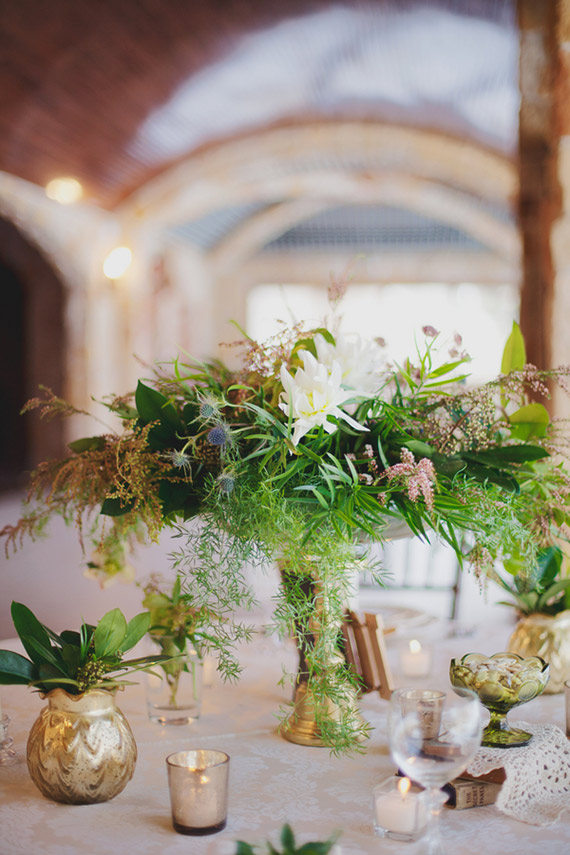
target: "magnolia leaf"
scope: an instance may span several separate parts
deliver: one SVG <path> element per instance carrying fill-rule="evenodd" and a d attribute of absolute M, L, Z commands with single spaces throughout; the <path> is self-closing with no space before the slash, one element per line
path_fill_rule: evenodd
<path fill-rule="evenodd" d="M 76 674 L 81 662 L 81 654 L 80 647 L 72 644 L 64 644 L 61 650 L 61 655 L 64 662 L 67 667 L 68 673 L 72 673 Z"/>
<path fill-rule="evenodd" d="M 33 663 L 28 659 L 15 652 L 4 650 L 0 650 L 0 684 L 4 685 L 21 684 L 27 684 L 33 680 L 37 675 L 36 669 Z"/>
<path fill-rule="evenodd" d="M 115 655 L 120 648 L 126 635 L 127 627 L 127 623 L 125 617 L 119 609 L 115 608 L 104 615 L 99 622 L 95 630 L 93 638 L 94 642 L 94 650 L 97 658 Z"/>
<path fill-rule="evenodd" d="M 526 353 L 524 340 L 519 325 L 513 321 L 513 327 L 505 346 L 502 358 L 501 367 L 501 373 L 505 374 L 522 369 L 526 362 Z"/>
<path fill-rule="evenodd" d="M 548 412 L 542 404 L 538 403 L 531 403 L 520 408 L 509 416 L 509 422 L 512 424 L 511 435 L 517 439 L 526 440 L 532 437 L 540 437 L 545 435 L 550 419 Z"/>
<path fill-rule="evenodd" d="M 548 452 L 540 446 L 525 444 L 519 445 L 501 446 L 474 453 L 463 452 L 462 457 L 467 461 L 471 461 L 498 468 L 513 468 L 513 464 L 519 464 L 527 462 L 539 460 L 550 456 Z"/>
<path fill-rule="evenodd" d="M 60 636 L 61 641 L 66 644 L 71 645 L 77 646 L 79 648 L 81 644 L 81 640 L 80 633 L 76 631 L 68 630 L 64 630 Z"/>
<path fill-rule="evenodd" d="M 139 642 L 149 629 L 150 625 L 150 612 L 143 612 L 132 618 L 127 625 L 126 629 L 126 633 L 124 638 L 120 645 L 120 651 L 123 653 L 131 649 Z"/>
<path fill-rule="evenodd" d="M 22 636 L 21 639 L 26 649 L 31 648 L 30 657 L 35 664 L 41 669 L 47 662 L 61 673 L 66 674 L 65 665 L 63 661 L 59 650 L 50 646 L 46 647 L 33 636 Z"/>
<path fill-rule="evenodd" d="M 560 571 L 563 559 L 563 554 L 561 549 L 557 546 L 552 546 L 540 550 L 537 563 L 540 572 L 539 579 L 540 583 L 545 589 L 553 583 Z"/>
<path fill-rule="evenodd" d="M 166 425 L 175 432 L 184 432 L 184 425 L 178 413 L 175 408 L 163 394 L 139 381 L 137 387 L 135 398 L 136 406 L 141 419 L 146 424 L 157 420 Z"/>
<path fill-rule="evenodd" d="M 15 629 L 32 661 L 39 663 L 45 659 L 45 656 L 38 660 L 38 645 L 44 650 L 51 652 L 51 645 L 49 635 L 45 627 L 38 620 L 30 609 L 26 606 L 20 603 L 13 601 L 11 607 L 11 614 Z M 36 642 L 36 645 L 32 644 L 32 640 Z"/>
<path fill-rule="evenodd" d="M 235 855 L 255 855 L 255 851 L 253 847 L 249 844 L 243 841 L 236 841 L 236 848 Z"/>

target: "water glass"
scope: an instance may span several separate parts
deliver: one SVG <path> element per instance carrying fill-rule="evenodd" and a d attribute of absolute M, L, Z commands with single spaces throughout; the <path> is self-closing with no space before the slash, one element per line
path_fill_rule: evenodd
<path fill-rule="evenodd" d="M 389 722 L 390 749 L 394 762 L 410 779 L 426 788 L 425 798 L 428 815 L 427 833 L 422 855 L 437 855 L 444 852 L 439 835 L 438 817 L 446 798 L 440 788 L 463 772 L 475 755 L 480 745 L 482 730 L 482 707 L 475 693 L 469 690 L 457 689 L 452 692 L 406 688 L 394 692 L 391 699 Z"/>
<path fill-rule="evenodd" d="M 221 831 L 226 826 L 229 769 L 230 757 L 222 751 L 205 749 L 192 749 L 171 754 L 166 758 L 173 826 L 178 833 L 189 835 L 206 835 Z"/>

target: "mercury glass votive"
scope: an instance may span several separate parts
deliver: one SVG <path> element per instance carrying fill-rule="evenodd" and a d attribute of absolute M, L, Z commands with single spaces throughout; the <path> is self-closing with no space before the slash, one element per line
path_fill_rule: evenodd
<path fill-rule="evenodd" d="M 192 749 L 171 754 L 166 758 L 172 815 L 172 821 L 175 831 L 188 835 L 202 835 L 213 834 L 222 830 L 226 826 L 229 766 L 230 757 L 222 751 L 206 749 Z"/>
<path fill-rule="evenodd" d="M 422 689 L 402 689 L 399 693 L 402 716 L 413 714 L 417 716 L 419 725 L 421 729 L 421 737 L 425 740 L 436 739 L 439 735 L 443 708 L 445 700 L 445 693 L 436 690 Z"/>

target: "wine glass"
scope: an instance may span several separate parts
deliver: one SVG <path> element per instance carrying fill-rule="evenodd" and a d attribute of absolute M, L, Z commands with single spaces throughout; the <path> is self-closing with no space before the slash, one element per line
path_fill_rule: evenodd
<path fill-rule="evenodd" d="M 463 772 L 476 753 L 481 743 L 482 723 L 482 708 L 476 694 L 469 690 L 456 688 L 452 693 L 424 689 L 402 688 L 392 694 L 389 719 L 389 732 L 390 748 L 393 760 L 410 779 L 425 787 L 428 812 L 428 824 L 425 841 L 425 855 L 439 855 L 444 852 L 440 838 L 438 816 L 447 797 L 440 788 Z"/>

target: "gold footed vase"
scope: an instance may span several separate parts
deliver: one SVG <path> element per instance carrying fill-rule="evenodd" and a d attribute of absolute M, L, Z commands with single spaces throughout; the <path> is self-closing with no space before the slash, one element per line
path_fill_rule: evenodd
<path fill-rule="evenodd" d="M 508 650 L 518 654 L 525 658 L 532 656 L 538 656 L 545 660 L 550 666 L 550 678 L 543 693 L 558 693 L 563 691 L 565 681 L 570 680 L 570 610 L 566 610 L 554 615 L 549 615 L 538 613 L 523 616 L 516 626 L 508 644 Z"/>
<path fill-rule="evenodd" d="M 281 726 L 280 733 L 287 741 L 300 745 L 318 747 L 330 747 L 330 742 L 324 739 L 319 721 L 324 717 L 332 724 L 348 724 L 353 733 L 357 733 L 356 740 L 362 743 L 367 737 L 367 724 L 358 711 L 357 689 L 342 681 L 342 700 L 336 701 L 329 698 L 317 704 L 310 685 L 307 659 L 320 640 L 321 626 L 325 623 L 329 627 L 333 624 L 338 628 L 337 637 L 341 638 L 341 621 L 332 617 L 325 590 L 320 581 L 307 576 L 300 584 L 314 600 L 314 612 L 307 625 L 296 625 L 296 639 L 299 652 L 299 666 L 296 678 L 292 712 Z M 322 668 L 330 670 L 330 680 L 334 681 L 334 670 L 347 667 L 345 658 L 336 645 L 325 646 L 321 645 L 319 659 Z M 294 576 L 281 566 L 282 580 L 287 594 L 287 585 Z"/>
<path fill-rule="evenodd" d="M 27 764 L 32 781 L 45 796 L 55 801 L 71 804 L 89 804 L 110 800 L 121 792 L 133 775 L 137 757 L 136 744 L 128 722 L 116 704 L 114 694 L 104 690 L 92 690 L 79 695 L 71 695 L 59 688 L 47 693 L 48 706 L 43 709 L 30 732 L 27 745 Z"/>
<path fill-rule="evenodd" d="M 296 685 L 294 697 L 293 711 L 281 727 L 280 732 L 284 739 L 296 744 L 317 747 L 331 747 L 323 738 L 320 726 L 317 720 L 314 700 L 307 681 L 303 681 Z M 366 724 L 359 712 L 357 706 L 357 693 L 354 689 L 353 698 L 343 703 L 335 703 L 329 700 L 326 704 L 326 714 L 330 721 L 339 723 L 347 718 L 347 713 L 350 718 L 352 728 L 363 731 L 355 738 L 360 743 L 368 737 L 365 732 Z"/>

